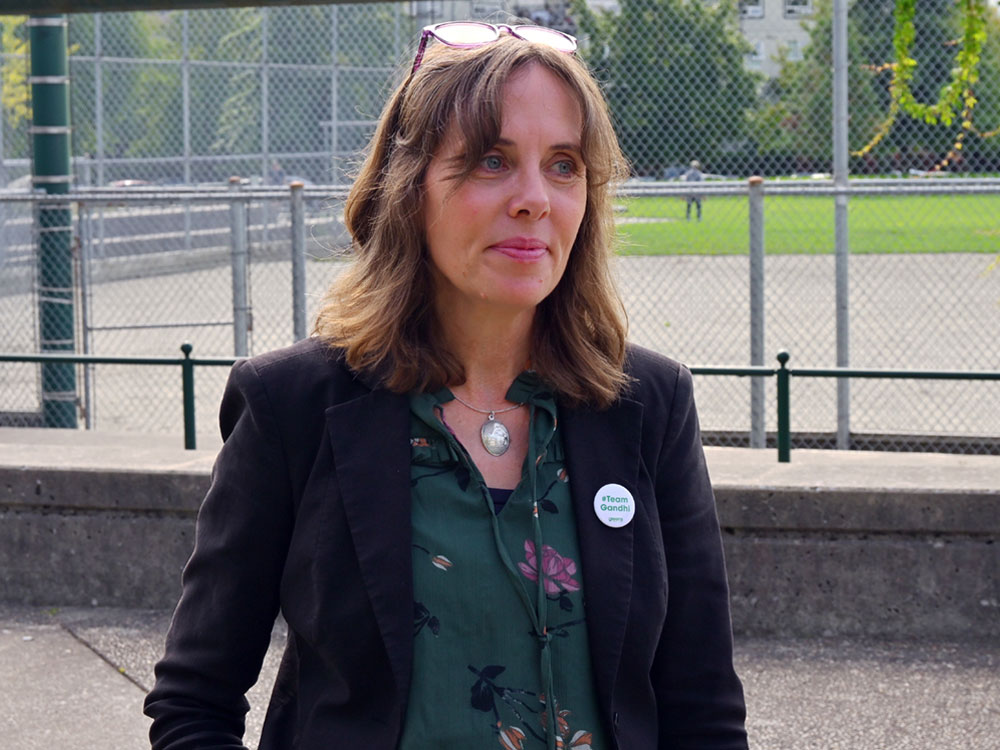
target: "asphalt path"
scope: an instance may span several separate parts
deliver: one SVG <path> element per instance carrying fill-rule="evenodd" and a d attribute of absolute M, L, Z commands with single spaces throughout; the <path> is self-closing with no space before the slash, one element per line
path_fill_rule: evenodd
<path fill-rule="evenodd" d="M 904 641 L 887 642 L 846 640 L 839 638 L 796 640 L 736 636 L 736 665 L 745 687 L 751 749 L 766 750 L 992 750 L 1000 736 L 1000 648 L 999 644 Z M 170 613 L 162 611 L 108 609 L 44 609 L 0 606 L 0 746 L 14 750 L 78 750 L 82 748 L 133 750 L 147 746 L 148 721 L 141 713 L 141 703 L 153 680 L 153 666 L 161 654 Z M 279 622 L 258 684 L 250 691 L 246 742 L 255 747 L 286 630 Z"/>

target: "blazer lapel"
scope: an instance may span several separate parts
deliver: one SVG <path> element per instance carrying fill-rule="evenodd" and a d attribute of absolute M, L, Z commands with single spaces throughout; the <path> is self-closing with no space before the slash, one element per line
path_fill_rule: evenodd
<path fill-rule="evenodd" d="M 337 481 L 363 578 L 405 706 L 412 665 L 413 606 L 410 495 L 409 405 L 406 397 L 378 389 L 361 397 L 326 410 L 327 426 L 333 452 Z"/>
<path fill-rule="evenodd" d="M 599 412 L 584 409 L 561 411 L 561 422 L 565 427 L 563 437 L 583 565 L 587 623 L 598 693 L 602 705 L 610 707 L 629 613 L 633 575 L 633 522 L 621 528 L 606 527 L 596 516 L 593 503 L 596 493 L 604 484 L 615 483 L 624 486 L 638 498 L 642 404 L 623 399 L 612 408 Z"/>

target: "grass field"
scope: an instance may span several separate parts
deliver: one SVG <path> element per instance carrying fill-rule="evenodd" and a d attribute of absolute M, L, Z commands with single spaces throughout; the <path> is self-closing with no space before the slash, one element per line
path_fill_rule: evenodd
<path fill-rule="evenodd" d="M 924 253 L 1000 253 L 1000 195 L 860 196 L 850 198 L 848 217 L 851 253 L 859 254 Z M 698 221 L 685 221 L 685 200 L 673 197 L 643 197 L 621 202 L 625 209 L 618 214 L 623 254 L 660 255 L 731 255 L 748 253 L 748 199 L 736 195 L 703 198 L 703 220 Z M 828 254 L 834 252 L 834 205 L 832 197 L 790 196 L 765 196 L 764 209 L 765 252 L 769 254 Z"/>

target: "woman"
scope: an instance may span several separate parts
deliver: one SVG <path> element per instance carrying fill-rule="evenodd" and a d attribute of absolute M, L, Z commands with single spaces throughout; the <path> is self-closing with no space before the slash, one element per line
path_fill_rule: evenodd
<path fill-rule="evenodd" d="M 224 437 L 155 687 L 146 702 L 154 748 L 240 747 L 247 689 L 256 681 L 277 612 L 287 620 L 290 635 L 262 732 L 263 748 L 621 748 L 746 748 L 743 695 L 733 668 L 727 588 L 719 531 L 693 403 L 690 374 L 677 363 L 625 343 L 624 312 L 609 275 L 613 188 L 624 164 L 601 95 L 577 56 L 572 38 L 544 28 L 461 23 L 426 28 L 412 72 L 390 99 L 345 209 L 357 260 L 332 288 L 312 339 L 234 366 L 220 412 Z"/>

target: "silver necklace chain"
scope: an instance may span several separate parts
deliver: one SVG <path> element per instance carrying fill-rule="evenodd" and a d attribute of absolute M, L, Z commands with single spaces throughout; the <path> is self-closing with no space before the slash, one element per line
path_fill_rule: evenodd
<path fill-rule="evenodd" d="M 456 401 L 475 412 L 488 415 L 490 419 L 493 419 L 495 415 L 512 411 L 524 406 L 524 402 L 521 402 L 509 407 L 502 409 L 482 409 L 474 406 L 465 401 L 452 391 L 452 394 Z"/>

